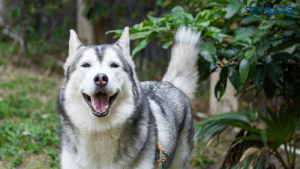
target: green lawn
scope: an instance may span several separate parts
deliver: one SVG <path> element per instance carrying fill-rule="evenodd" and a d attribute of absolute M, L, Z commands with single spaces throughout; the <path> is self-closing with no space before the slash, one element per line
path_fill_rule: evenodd
<path fill-rule="evenodd" d="M 59 118 L 56 113 L 56 98 L 61 81 L 61 77 L 43 77 L 42 73 L 37 73 L 37 70 L 29 70 L 25 68 L 16 68 L 12 66 L 2 66 L 0 68 L 0 168 L 59 168 L 59 163 L 60 141 L 58 130 L 59 124 Z"/>

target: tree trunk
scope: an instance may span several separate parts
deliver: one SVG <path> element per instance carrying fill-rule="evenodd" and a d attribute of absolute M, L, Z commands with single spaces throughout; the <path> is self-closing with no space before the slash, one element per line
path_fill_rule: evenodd
<path fill-rule="evenodd" d="M 85 7 L 85 5 L 83 2 L 83 0 L 77 0 L 77 33 L 81 42 L 85 45 L 90 45 L 94 44 L 95 39 L 94 36 L 94 32 L 93 27 L 89 21 L 83 16 L 83 11 Z"/>

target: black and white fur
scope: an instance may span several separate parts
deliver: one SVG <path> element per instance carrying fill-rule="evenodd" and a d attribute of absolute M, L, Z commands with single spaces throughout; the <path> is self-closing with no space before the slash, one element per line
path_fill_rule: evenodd
<path fill-rule="evenodd" d="M 193 139 L 194 131 L 190 101 L 195 92 L 198 79 L 198 74 L 196 64 L 198 57 L 198 49 L 199 35 L 183 26 L 176 34 L 170 64 L 162 82 L 149 81 L 145 82 L 139 82 L 135 72 L 135 66 L 130 53 L 128 28 L 126 27 L 117 43 L 111 45 L 89 46 L 83 46 L 72 29 L 69 44 L 69 55 L 64 66 L 65 72 L 65 78 L 59 94 L 58 109 L 61 119 L 62 150 L 61 165 L 63 169 L 146 169 L 153 169 L 156 162 L 157 141 L 169 156 L 170 160 L 161 153 L 159 158 L 167 158 L 164 168 L 181 169 L 188 168 L 191 151 L 193 147 Z M 93 115 L 82 95 L 83 91 L 90 96 L 100 91 L 105 91 L 109 96 L 118 93 L 107 116 L 99 118 Z M 94 76 L 99 73 L 104 73 L 110 78 L 104 90 L 93 83 Z M 111 67 L 112 62 L 120 66 L 116 68 Z M 85 63 L 89 63 L 90 67 L 81 67 Z M 162 168 L 161 162 L 157 168 Z"/>

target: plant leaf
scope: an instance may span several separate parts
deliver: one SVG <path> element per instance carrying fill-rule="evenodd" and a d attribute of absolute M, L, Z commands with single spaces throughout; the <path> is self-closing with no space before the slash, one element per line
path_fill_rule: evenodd
<path fill-rule="evenodd" d="M 224 88 L 224 84 L 223 86 L 220 81 L 218 81 L 215 87 L 215 96 L 218 101 L 220 101 L 220 100 L 225 92 L 226 88 L 226 85 Z"/>
<path fill-rule="evenodd" d="M 238 9 L 240 9 L 242 5 L 239 3 L 237 2 L 233 2 L 231 3 L 226 6 L 227 10 L 227 12 L 225 16 L 226 19 L 228 19 L 232 17 L 235 13 L 238 13 L 236 12 L 240 10 Z"/>
<path fill-rule="evenodd" d="M 213 43 L 209 42 L 205 42 L 201 44 L 200 54 L 203 58 L 209 62 L 210 62 L 216 65 L 217 61 L 216 54 L 216 48 Z"/>
<path fill-rule="evenodd" d="M 249 59 L 254 53 L 256 49 L 255 46 L 252 46 L 252 48 L 250 50 L 246 51 L 245 56 L 246 59 Z"/>
<path fill-rule="evenodd" d="M 248 60 L 244 58 L 240 63 L 239 71 L 240 75 L 240 80 L 243 84 L 244 83 L 248 76 L 249 70 L 250 65 Z"/>
<path fill-rule="evenodd" d="M 234 169 L 239 169 L 243 168 L 248 169 L 250 165 L 254 159 L 257 155 L 259 153 L 254 153 L 250 155 L 238 163 L 233 167 L 231 168 Z"/>
<path fill-rule="evenodd" d="M 276 63 L 272 62 L 266 65 L 267 71 L 268 74 L 273 83 L 277 86 L 279 86 L 279 82 L 278 80 L 282 81 L 283 79 L 283 73 L 281 67 Z"/>
<path fill-rule="evenodd" d="M 267 76 L 265 79 L 265 81 L 263 85 L 264 90 L 267 97 L 267 98 L 271 99 L 273 98 L 275 94 L 276 88 L 275 84 L 271 81 L 269 77 Z"/>
<path fill-rule="evenodd" d="M 254 16 L 249 16 L 245 17 L 243 20 L 242 18 L 241 24 L 244 25 L 251 24 L 252 23 L 261 21 L 262 19 L 258 17 Z"/>
<path fill-rule="evenodd" d="M 239 72 L 238 70 L 235 70 L 235 68 L 231 66 L 229 68 L 229 79 L 232 84 L 237 91 L 239 92 L 241 89 L 243 85 L 244 84 L 240 81 L 240 77 Z"/>
<path fill-rule="evenodd" d="M 172 13 L 178 14 L 178 12 L 184 12 L 184 9 L 180 6 L 175 6 L 172 10 L 171 9 Z"/>
<path fill-rule="evenodd" d="M 264 66 L 257 66 L 253 77 L 253 80 L 256 86 L 259 87 L 263 84 L 266 76 L 266 67 Z"/>

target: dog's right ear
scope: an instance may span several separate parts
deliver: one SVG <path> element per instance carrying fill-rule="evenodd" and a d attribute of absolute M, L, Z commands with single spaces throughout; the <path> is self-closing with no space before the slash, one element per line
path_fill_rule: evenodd
<path fill-rule="evenodd" d="M 84 45 L 80 42 L 80 41 L 76 33 L 72 28 L 70 31 L 69 48 L 69 52 L 68 56 L 64 65 L 64 69 L 66 73 L 67 69 L 73 60 L 75 56 L 78 49 L 82 46 Z"/>

